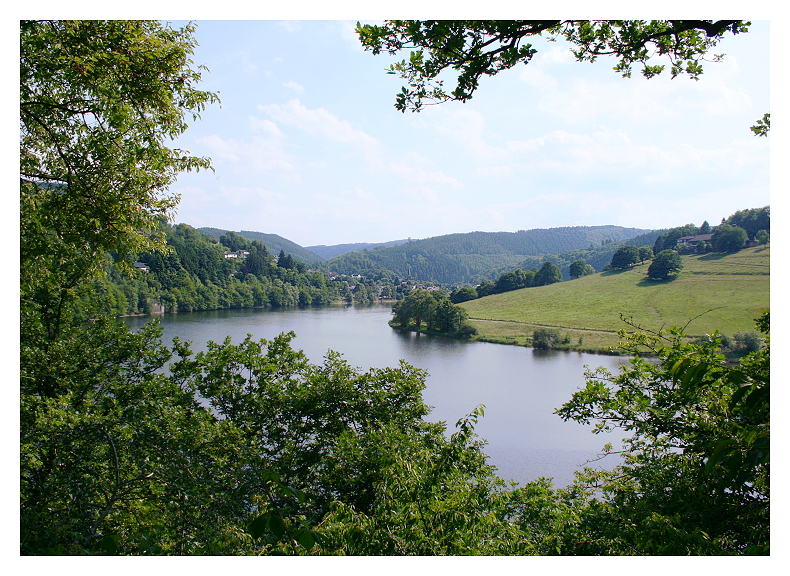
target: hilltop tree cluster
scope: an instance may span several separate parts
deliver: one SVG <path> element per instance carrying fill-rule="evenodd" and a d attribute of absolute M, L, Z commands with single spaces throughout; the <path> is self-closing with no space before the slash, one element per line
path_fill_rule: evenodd
<path fill-rule="evenodd" d="M 735 251 L 745 246 L 748 240 L 763 243 L 767 242 L 770 234 L 770 206 L 759 208 L 747 209 L 737 211 L 727 218 L 723 218 L 720 225 L 711 227 L 706 220 L 700 227 L 690 224 L 670 229 L 662 234 L 656 239 L 653 248 L 655 255 L 665 249 L 673 249 L 682 254 L 694 252 L 698 253 Z M 705 235 L 712 234 L 710 242 L 701 242 L 693 249 L 676 243 L 678 239 L 685 236 Z"/>

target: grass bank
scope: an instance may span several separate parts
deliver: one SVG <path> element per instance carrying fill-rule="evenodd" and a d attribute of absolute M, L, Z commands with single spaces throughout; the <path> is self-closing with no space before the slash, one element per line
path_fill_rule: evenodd
<path fill-rule="evenodd" d="M 673 281 L 657 282 L 647 278 L 647 263 L 622 271 L 600 273 L 543 287 L 522 289 L 463 303 L 472 323 L 479 331 L 478 339 L 506 344 L 527 345 L 534 329 L 550 327 L 571 338 L 567 349 L 602 352 L 618 344 L 617 330 L 632 328 L 621 320 L 621 316 L 646 329 L 656 330 L 662 327 L 681 326 L 691 336 L 700 336 L 717 330 L 730 336 L 737 331 L 754 330 L 754 319 L 770 306 L 770 247 L 762 246 L 747 249 L 731 254 L 715 254 L 683 256 L 683 270 Z"/>

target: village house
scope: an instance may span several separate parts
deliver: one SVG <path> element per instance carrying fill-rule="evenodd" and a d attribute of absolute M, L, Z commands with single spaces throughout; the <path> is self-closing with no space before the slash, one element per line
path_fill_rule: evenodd
<path fill-rule="evenodd" d="M 701 242 L 711 243 L 712 234 L 702 234 L 700 235 L 687 236 L 678 238 L 676 244 L 679 245 L 685 245 L 691 247 L 695 247 Z"/>

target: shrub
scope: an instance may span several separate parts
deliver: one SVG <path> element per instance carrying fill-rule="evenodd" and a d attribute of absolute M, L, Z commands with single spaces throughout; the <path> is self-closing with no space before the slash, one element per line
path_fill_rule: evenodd
<path fill-rule="evenodd" d="M 534 331 L 533 336 L 533 348 L 540 349 L 550 349 L 556 346 L 560 339 L 559 331 L 545 328 L 539 328 Z"/>
<path fill-rule="evenodd" d="M 762 339 L 758 333 L 754 331 L 739 331 L 734 334 L 733 339 L 735 343 L 736 352 L 744 355 L 749 353 L 758 351 L 762 345 Z"/>

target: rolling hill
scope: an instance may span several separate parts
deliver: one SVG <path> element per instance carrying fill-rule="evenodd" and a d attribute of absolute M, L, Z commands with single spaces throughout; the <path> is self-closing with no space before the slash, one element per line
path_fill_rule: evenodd
<path fill-rule="evenodd" d="M 277 255 L 282 250 L 286 255 L 290 255 L 295 258 L 307 264 L 311 264 L 323 261 L 325 258 L 289 240 L 278 235 L 251 231 L 237 231 L 238 234 L 250 240 L 258 240 L 264 244 L 272 255 Z M 218 238 L 229 231 L 227 230 L 208 227 L 196 228 L 200 233 Z"/>
<path fill-rule="evenodd" d="M 379 243 L 358 243 L 330 245 L 320 245 L 304 247 L 304 248 L 328 260 L 335 257 L 351 252 L 369 250 L 379 247 L 387 247 L 400 245 L 409 242 L 405 239 Z"/>
<path fill-rule="evenodd" d="M 656 330 L 662 327 L 687 326 L 686 333 L 695 337 L 717 330 L 731 337 L 737 331 L 751 331 L 760 312 L 770 308 L 770 247 L 760 246 L 729 254 L 715 253 L 682 257 L 684 268 L 675 281 L 655 282 L 647 278 L 647 263 L 623 271 L 599 273 L 571 281 L 513 291 L 462 303 L 483 339 L 523 344 L 536 327 L 556 327 L 564 334 L 568 334 L 575 345 L 583 337 L 582 349 L 604 349 L 617 343 L 617 330 L 633 329 L 621 320 L 621 315 L 646 329 Z"/>
<path fill-rule="evenodd" d="M 348 274 L 359 273 L 371 277 L 387 274 L 424 281 L 432 281 L 445 284 L 473 282 L 482 275 L 491 276 L 498 270 L 519 265 L 528 257 L 541 257 L 547 254 L 558 254 L 572 250 L 589 249 L 601 244 L 628 239 L 651 232 L 647 230 L 614 226 L 579 226 L 544 229 L 522 230 L 516 232 L 475 232 L 447 235 L 412 241 L 394 247 L 383 247 L 344 254 L 328 261 L 328 265 L 335 271 Z"/>

